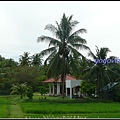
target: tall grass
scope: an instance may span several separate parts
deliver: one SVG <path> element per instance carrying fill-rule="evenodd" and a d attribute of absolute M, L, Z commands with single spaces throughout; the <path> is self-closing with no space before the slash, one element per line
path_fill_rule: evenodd
<path fill-rule="evenodd" d="M 9 114 L 9 102 L 8 97 L 3 97 L 2 95 L 0 98 L 0 118 L 6 118 Z"/>
<path fill-rule="evenodd" d="M 114 118 L 116 115 L 116 117 L 120 117 L 120 103 L 105 103 L 101 102 L 91 103 L 85 103 L 78 101 L 75 102 L 71 101 L 66 102 L 66 100 L 61 100 L 61 103 L 59 99 L 58 101 L 56 100 L 40 100 L 39 102 L 35 102 L 34 100 L 32 101 L 26 101 L 21 103 L 20 105 L 24 113 L 26 113 L 34 117 L 35 116 L 39 117 L 43 116 L 44 117 L 49 115 L 53 115 L 57 117 L 62 117 L 63 115 L 65 116 L 70 115 L 74 116 L 74 115 L 78 116 L 77 115 L 84 117 L 88 116 L 88 117 L 92 118 L 93 117 L 97 118 L 98 117 L 103 117 Z"/>

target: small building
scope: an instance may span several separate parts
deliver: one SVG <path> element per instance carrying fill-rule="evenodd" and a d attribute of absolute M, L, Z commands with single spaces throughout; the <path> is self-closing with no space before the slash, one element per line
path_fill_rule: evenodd
<path fill-rule="evenodd" d="M 65 88 L 66 88 L 64 92 L 64 94 L 68 97 L 73 98 L 73 97 L 75 90 L 75 86 L 80 86 L 80 84 L 82 80 L 78 80 L 74 77 L 70 75 L 67 74 L 66 77 L 65 84 Z M 47 80 L 43 81 L 43 82 L 48 84 L 49 86 L 49 95 L 61 95 L 62 93 L 62 84 L 61 77 L 59 77 L 56 81 L 54 78 L 50 78 Z M 80 88 L 77 92 L 79 93 L 79 97 L 80 95 Z"/>

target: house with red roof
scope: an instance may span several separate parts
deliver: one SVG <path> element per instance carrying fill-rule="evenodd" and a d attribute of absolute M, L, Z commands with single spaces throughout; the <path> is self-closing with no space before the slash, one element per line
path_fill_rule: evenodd
<path fill-rule="evenodd" d="M 67 96 L 71 98 L 72 98 L 74 93 L 74 89 L 76 86 L 80 86 L 80 84 L 82 80 L 78 80 L 73 76 L 67 74 L 66 77 L 65 84 L 65 88 L 66 88 L 64 92 L 66 96 Z M 56 81 L 54 78 L 50 78 L 44 81 L 43 82 L 48 84 L 49 86 L 49 95 L 61 95 L 62 93 L 62 83 L 60 75 Z M 80 90 L 79 92 L 79 97 L 80 95 Z"/>

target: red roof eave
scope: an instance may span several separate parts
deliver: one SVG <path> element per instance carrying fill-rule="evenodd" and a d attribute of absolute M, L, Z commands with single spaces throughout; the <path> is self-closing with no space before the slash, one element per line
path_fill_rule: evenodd
<path fill-rule="evenodd" d="M 50 83 L 59 82 L 60 84 L 61 80 L 61 77 L 59 77 L 58 80 L 55 81 L 54 78 L 49 78 L 48 80 L 42 81 L 45 83 Z M 66 80 L 76 80 L 76 78 L 72 76 L 68 75 L 66 75 Z"/>

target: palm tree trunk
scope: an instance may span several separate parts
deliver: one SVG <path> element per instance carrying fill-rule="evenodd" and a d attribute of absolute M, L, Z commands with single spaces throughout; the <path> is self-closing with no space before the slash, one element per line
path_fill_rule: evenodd
<path fill-rule="evenodd" d="M 62 86 L 62 98 L 66 97 L 65 96 L 64 92 L 65 90 L 65 86 L 66 74 L 66 68 L 65 59 L 63 55 L 62 62 L 62 72 L 61 76 Z"/>
<path fill-rule="evenodd" d="M 65 96 L 64 92 L 65 90 L 65 84 L 66 74 L 64 72 L 61 77 L 62 85 L 62 98 L 66 97 Z"/>
<path fill-rule="evenodd" d="M 20 96 L 21 100 L 23 96 L 22 97 L 22 93 Z"/>

